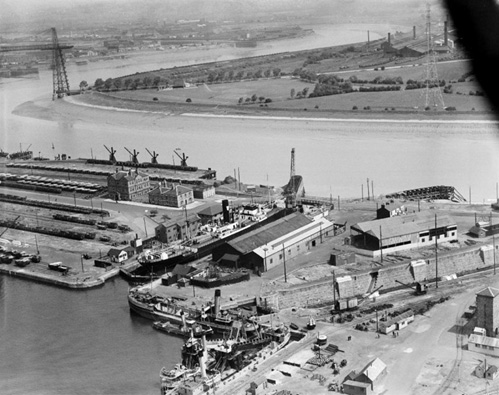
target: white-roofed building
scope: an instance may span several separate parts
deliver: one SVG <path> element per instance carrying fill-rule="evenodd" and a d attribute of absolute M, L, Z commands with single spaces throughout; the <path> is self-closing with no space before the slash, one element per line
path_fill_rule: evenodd
<path fill-rule="evenodd" d="M 457 240 L 457 226 L 454 220 L 448 215 L 439 215 L 436 219 L 434 213 L 418 213 L 410 215 L 399 216 L 358 223 L 351 226 L 351 240 L 352 244 L 360 248 L 372 251 L 373 257 L 381 256 L 381 251 L 386 254 L 409 249 L 435 245 L 435 237 L 438 243 L 447 242 Z"/>

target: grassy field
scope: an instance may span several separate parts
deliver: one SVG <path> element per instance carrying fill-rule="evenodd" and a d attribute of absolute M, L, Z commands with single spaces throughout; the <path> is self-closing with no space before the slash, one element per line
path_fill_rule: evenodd
<path fill-rule="evenodd" d="M 336 74 L 340 77 L 346 79 L 354 75 L 363 80 L 371 80 L 378 76 L 387 77 L 394 77 L 401 76 L 405 83 L 408 79 L 419 80 L 425 78 L 426 72 L 426 66 L 422 64 L 426 61 L 423 59 L 419 59 L 415 65 L 405 65 L 400 67 L 391 65 L 386 65 L 387 69 L 383 71 L 365 70 L 343 71 Z M 447 62 L 441 63 L 437 63 L 437 71 L 439 79 L 444 79 L 447 83 L 451 80 L 456 80 L 470 70 L 470 63 L 466 60 L 461 61 Z M 390 68 L 392 67 L 399 67 L 397 68 Z"/>
<path fill-rule="evenodd" d="M 255 94 L 259 97 L 269 98 L 273 101 L 267 105 L 269 109 L 308 110 L 318 109 L 323 110 L 351 110 L 355 106 L 361 111 L 368 106 L 373 110 L 395 109 L 399 111 L 412 111 L 417 107 L 423 108 L 425 104 L 424 89 L 388 92 L 354 92 L 346 94 L 303 99 L 290 99 L 291 88 L 297 92 L 309 87 L 309 93 L 313 91 L 314 84 L 306 83 L 296 79 L 282 78 L 275 79 L 204 85 L 192 88 L 158 91 L 154 89 L 112 92 L 112 96 L 122 99 L 131 99 L 139 101 L 152 102 L 155 97 L 158 103 L 184 103 L 190 98 L 193 104 L 220 106 L 237 106 L 239 98 L 247 99 Z M 459 111 L 490 111 L 490 104 L 482 97 L 468 95 L 469 91 L 480 89 L 474 82 L 454 83 L 454 94 L 442 94 L 445 106 L 455 107 Z M 395 72 L 386 71 L 370 72 L 365 72 L 361 78 L 373 78 L 381 73 L 386 75 L 397 76 L 398 68 Z M 258 99 L 256 103 L 238 106 L 245 109 L 260 108 Z M 422 68 L 416 67 L 408 70 L 417 69 L 422 73 Z"/>
<path fill-rule="evenodd" d="M 132 98 L 138 100 L 151 101 L 156 97 L 158 101 L 177 102 L 185 102 L 189 97 L 194 104 L 231 105 L 237 105 L 239 98 L 245 99 L 255 94 L 259 97 L 269 98 L 274 102 L 281 102 L 289 98 L 291 89 L 298 91 L 308 87 L 310 92 L 314 89 L 314 84 L 307 83 L 294 79 L 264 79 L 266 80 L 248 81 L 221 84 L 201 85 L 195 88 L 178 89 L 158 91 L 154 89 L 145 90 L 113 92 L 112 95 L 121 98 Z M 244 105 L 247 106 L 258 106 L 258 99 L 256 104 Z"/>

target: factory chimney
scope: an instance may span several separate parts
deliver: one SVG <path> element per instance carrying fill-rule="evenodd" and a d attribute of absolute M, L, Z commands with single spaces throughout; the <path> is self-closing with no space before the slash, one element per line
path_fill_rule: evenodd
<path fill-rule="evenodd" d="M 448 44 L 448 23 L 447 19 L 444 23 L 444 45 L 447 46 Z"/>
<path fill-rule="evenodd" d="M 416 26 L 413 26 L 413 38 L 415 41 L 416 37 Z"/>
<path fill-rule="evenodd" d="M 218 316 L 220 312 L 220 305 L 221 291 L 220 289 L 216 289 L 215 292 L 214 305 L 215 303 L 215 316 Z"/>
<path fill-rule="evenodd" d="M 389 31 L 388 36 L 388 44 L 391 45 L 391 34 Z"/>

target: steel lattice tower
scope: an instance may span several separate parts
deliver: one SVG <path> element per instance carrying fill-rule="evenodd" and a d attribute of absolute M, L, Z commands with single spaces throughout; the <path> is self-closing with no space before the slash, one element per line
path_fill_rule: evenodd
<path fill-rule="evenodd" d="M 436 58 L 433 39 L 431 31 L 431 19 L 430 4 L 426 3 L 426 23 L 427 45 L 427 57 L 425 81 L 424 97 L 425 103 L 425 110 L 433 108 L 437 109 L 440 105 L 443 110 L 445 107 L 443 96 L 440 87 L 440 82 L 438 76 L 436 61 Z"/>
<path fill-rule="evenodd" d="M 52 51 L 53 55 L 52 57 L 53 79 L 53 95 L 52 99 L 55 100 L 56 97 L 61 98 L 66 95 L 69 95 L 70 91 L 66 69 L 65 64 L 65 60 L 64 55 L 58 41 L 56 30 L 55 28 L 51 28 L 52 34 L 52 39 L 53 47 Z"/>

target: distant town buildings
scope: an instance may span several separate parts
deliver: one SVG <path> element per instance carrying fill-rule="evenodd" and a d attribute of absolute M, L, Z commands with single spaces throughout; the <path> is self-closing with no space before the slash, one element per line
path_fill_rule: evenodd
<path fill-rule="evenodd" d="M 135 201 L 141 201 L 146 198 L 150 188 L 150 180 L 148 175 L 136 169 L 137 170 L 118 171 L 108 176 L 107 181 L 109 197 L 116 200 Z"/>

